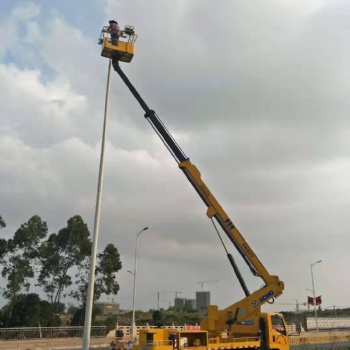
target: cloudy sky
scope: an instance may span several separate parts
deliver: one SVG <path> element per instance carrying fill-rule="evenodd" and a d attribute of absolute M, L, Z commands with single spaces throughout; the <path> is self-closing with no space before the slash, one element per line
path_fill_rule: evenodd
<path fill-rule="evenodd" d="M 350 129 L 348 121 L 350 78 L 350 3 L 346 0 L 241 1 L 223 0 L 132 0 L 2 1 L 0 5 L 0 99 L 1 113 L 0 136 L 0 213 L 9 225 L 0 234 L 9 238 L 17 228 L 35 214 L 47 221 L 50 232 L 57 232 L 71 216 L 79 213 L 93 230 L 108 60 L 100 56 L 100 48 L 97 44 L 102 26 L 115 17 L 121 26 L 133 25 L 138 35 L 133 62 L 121 66 L 150 107 L 156 111 L 187 155 L 202 173 L 202 177 L 270 273 L 278 275 L 285 283 L 285 293 L 268 310 L 294 310 L 296 300 L 304 303 L 311 287 L 310 263 L 323 260 L 313 267 L 316 295 L 323 295 L 323 307 L 349 307 L 349 279 Z M 157 308 L 157 291 L 181 291 L 180 297 L 193 298 L 200 289 L 199 281 L 215 281 L 204 285 L 204 290 L 211 291 L 212 303 L 226 307 L 244 296 L 211 223 L 205 215 L 206 208 L 143 116 L 143 112 L 117 74 L 112 72 L 99 245 L 100 250 L 108 243 L 115 243 L 121 255 L 123 268 L 117 276 L 122 290 L 115 298 L 125 308 L 132 308 L 133 276 L 126 271 L 134 269 L 135 234 L 148 225 L 138 241 L 137 309 Z M 261 287 L 262 281 L 252 275 L 231 244 L 225 239 L 228 248 L 235 257 L 251 291 Z M 176 293 L 161 293 L 160 307 L 167 307 Z"/>

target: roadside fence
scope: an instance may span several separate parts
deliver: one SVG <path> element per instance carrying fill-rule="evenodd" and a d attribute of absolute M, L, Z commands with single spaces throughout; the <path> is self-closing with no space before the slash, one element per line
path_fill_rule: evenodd
<path fill-rule="evenodd" d="M 84 327 L 82 326 L 75 326 L 73 327 L 34 327 L 12 328 L 0 328 L 0 340 L 16 340 L 31 339 L 54 338 L 64 338 L 79 337 L 83 337 Z M 91 337 L 106 337 L 106 326 L 91 326 Z"/>

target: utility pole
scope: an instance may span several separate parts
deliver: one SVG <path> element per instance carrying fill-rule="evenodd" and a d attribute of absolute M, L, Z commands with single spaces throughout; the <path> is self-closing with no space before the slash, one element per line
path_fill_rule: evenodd
<path fill-rule="evenodd" d="M 149 229 L 146 227 L 144 228 L 136 234 L 135 254 L 135 258 L 134 271 L 133 273 L 131 272 L 132 273 L 134 277 L 133 296 L 133 302 L 132 321 L 132 339 L 134 343 L 137 335 L 135 317 L 135 311 L 136 303 L 135 305 L 136 297 L 136 283 L 137 263 L 137 253 L 138 239 L 141 233 Z"/>
<path fill-rule="evenodd" d="M 313 266 L 317 264 L 322 262 L 322 260 L 320 260 L 314 263 L 310 263 L 311 270 L 312 286 L 313 297 L 314 311 L 315 315 L 316 327 L 317 333 L 319 330 L 318 326 L 317 311 L 316 300 L 314 284 L 313 271 Z"/>

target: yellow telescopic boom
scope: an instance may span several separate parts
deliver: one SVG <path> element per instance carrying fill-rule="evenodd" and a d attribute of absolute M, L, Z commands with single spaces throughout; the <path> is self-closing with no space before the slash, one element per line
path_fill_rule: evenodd
<path fill-rule="evenodd" d="M 254 275 L 260 277 L 264 282 L 264 286 L 260 289 L 250 294 L 243 278 L 232 256 L 228 254 L 230 262 L 245 293 L 246 297 L 223 310 L 219 312 L 215 306 L 209 307 L 209 317 L 200 325 L 209 330 L 220 329 L 225 329 L 225 325 L 230 327 L 233 323 L 251 318 L 260 314 L 260 309 L 263 304 L 282 294 L 284 287 L 284 283 L 279 280 L 278 276 L 270 275 L 233 223 L 204 182 L 198 169 L 190 161 L 159 118 L 154 111 L 150 109 L 121 69 L 119 65 L 120 57 L 128 50 L 122 46 L 119 50 L 114 48 L 108 57 L 112 58 L 112 63 L 114 68 L 128 87 L 145 112 L 146 118 L 177 162 L 179 167 L 185 175 L 207 207 L 206 215 L 210 218 L 216 220 L 243 258 Z"/>

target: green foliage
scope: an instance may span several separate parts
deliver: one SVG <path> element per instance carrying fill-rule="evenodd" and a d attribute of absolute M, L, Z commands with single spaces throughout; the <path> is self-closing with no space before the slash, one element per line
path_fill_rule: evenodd
<path fill-rule="evenodd" d="M 2 277 L 7 278 L 8 280 L 6 296 L 9 298 L 14 297 L 23 287 L 27 292 L 29 288 L 28 278 L 33 278 L 35 273 L 33 261 L 37 256 L 37 251 L 40 240 L 46 236 L 47 232 L 47 225 L 37 216 L 33 216 L 15 232 L 13 239 L 9 239 L 6 244 L 6 248 L 7 260 L 3 262 L 4 266 L 2 272 Z M 0 245 L 4 246 L 4 242 Z"/>
<path fill-rule="evenodd" d="M 33 293 L 31 294 L 19 294 L 17 297 L 17 301 L 13 307 L 11 315 L 7 314 L 8 319 L 7 323 L 9 327 L 17 327 L 21 326 L 32 327 L 39 327 L 37 326 L 48 327 L 59 326 L 61 322 L 58 316 L 54 312 L 52 305 L 46 301 L 40 299 L 38 295 Z"/>
<path fill-rule="evenodd" d="M 85 307 L 86 309 L 85 303 L 81 308 L 77 309 L 73 316 L 73 317 L 70 324 L 72 326 L 84 326 L 85 316 Z M 94 307 L 92 311 L 91 324 L 94 325 L 95 325 L 96 321 L 95 323 L 96 316 L 101 312 L 97 309 L 95 308 Z"/>
<path fill-rule="evenodd" d="M 37 257 L 37 250 L 41 240 L 46 237 L 48 230 L 46 222 L 43 222 L 39 216 L 35 215 L 29 219 L 27 223 L 21 225 L 21 226 L 15 233 L 13 240 L 9 241 L 9 250 L 23 250 L 23 257 L 28 259 Z"/>
<path fill-rule="evenodd" d="M 2 228 L 6 227 L 6 224 L 1 215 L 0 216 L 0 228 Z"/>
<path fill-rule="evenodd" d="M 160 327 L 164 326 L 163 325 L 163 317 L 162 313 L 158 310 L 155 310 L 152 314 L 152 318 L 155 326 Z"/>
<path fill-rule="evenodd" d="M 66 306 L 64 303 L 60 302 L 58 303 L 56 303 L 55 308 L 55 312 L 58 314 L 63 314 L 65 312 Z"/>
<path fill-rule="evenodd" d="M 88 261 L 91 250 L 91 242 L 89 236 L 90 234 L 87 226 L 81 217 L 77 215 L 69 219 L 66 227 L 62 229 L 56 234 L 51 234 L 48 240 L 41 245 L 40 250 L 41 269 L 38 280 L 39 284 L 48 296 L 52 303 L 58 304 L 63 294 L 64 289 L 72 285 L 72 278 L 68 271 L 74 267 L 81 271 L 86 271 L 88 267 Z"/>
<path fill-rule="evenodd" d="M 115 330 L 117 324 L 118 322 L 121 324 L 126 325 L 129 323 L 120 323 L 119 319 L 119 315 L 111 315 L 113 314 L 105 315 L 97 315 L 97 313 L 94 321 L 94 323 L 93 321 L 94 326 L 105 326 L 106 328 L 106 336 L 111 330 Z"/>
<path fill-rule="evenodd" d="M 2 259 L 3 268 L 1 272 L 3 278 L 7 278 L 6 290 L 3 294 L 7 299 L 11 300 L 9 312 L 9 317 L 11 317 L 13 306 L 15 306 L 17 294 L 23 290 L 27 292 L 29 291 L 30 285 L 29 279 L 33 278 L 35 273 L 35 263 L 37 256 L 37 251 L 40 240 L 46 236 L 47 232 L 47 224 L 41 220 L 39 216 L 33 216 L 15 232 L 13 239 L 8 239 L 6 247 L 6 258 Z"/>
<path fill-rule="evenodd" d="M 4 264 L 4 262 L 3 258 L 7 252 L 7 243 L 6 239 L 4 239 L 0 238 L 0 263 L 3 264 Z"/>
<path fill-rule="evenodd" d="M 86 301 L 92 244 L 90 238 L 90 233 L 86 224 L 79 215 L 74 216 L 67 221 L 67 225 L 56 233 L 51 234 L 47 239 L 48 229 L 46 223 L 39 216 L 35 215 L 22 225 L 15 233 L 12 239 L 0 239 L 0 275 L 7 280 L 6 289 L 1 289 L 2 293 L 9 301 L 0 316 L 0 324 L 22 326 L 29 326 L 38 324 L 45 325 L 55 325 L 59 323 L 56 316 L 50 319 L 43 317 L 42 311 L 49 315 L 54 315 L 65 310 L 65 305 L 59 301 L 65 296 L 69 287 L 74 285 L 74 289 L 68 294 L 82 304 Z M 98 300 L 102 293 L 109 295 L 118 293 L 119 287 L 116 274 L 122 267 L 120 256 L 116 247 L 112 244 L 108 244 L 104 250 L 97 255 L 97 259 L 94 300 Z M 41 287 L 46 294 L 49 301 L 43 301 L 35 294 L 29 294 L 25 296 L 21 293 L 30 291 L 31 281 L 37 277 L 37 287 Z M 79 309 L 76 313 L 73 323 L 78 324 L 83 324 L 83 310 Z M 7 226 L 0 215 L 0 228 Z"/>
<path fill-rule="evenodd" d="M 97 265 L 95 273 L 94 300 L 98 300 L 102 293 L 108 295 L 112 294 L 116 295 L 119 290 L 119 285 L 116 280 L 116 273 L 122 268 L 122 264 L 120 260 L 120 255 L 116 247 L 112 244 L 108 244 L 104 251 L 97 255 Z M 79 302 L 86 301 L 88 284 L 88 266 L 85 267 L 81 266 L 79 272 L 76 276 L 78 279 L 75 289 L 69 294 Z"/>
<path fill-rule="evenodd" d="M 82 308 L 80 308 L 76 310 L 71 321 L 70 325 L 73 326 L 82 326 L 84 325 L 85 311 L 85 306 Z"/>
<path fill-rule="evenodd" d="M 7 250 L 7 241 L 4 239 L 0 238 L 0 263 L 3 263 L 3 256 L 6 254 Z M 0 229 L 1 229 L 7 226 L 1 215 L 0 216 Z"/>
<path fill-rule="evenodd" d="M 112 330 L 115 330 L 118 320 L 116 315 L 109 315 L 105 320 L 103 323 L 104 326 L 106 326 L 106 330 L 107 334 Z"/>
<path fill-rule="evenodd" d="M 3 263 L 2 257 L 6 254 L 7 250 L 7 241 L 5 239 L 1 239 L 0 237 L 0 263 Z M 0 216 L 0 229 L 1 229 L 7 226 L 1 215 Z"/>
<path fill-rule="evenodd" d="M 120 255 L 116 247 L 112 244 L 108 244 L 102 253 L 98 254 L 98 264 L 96 270 L 96 281 L 97 289 L 96 287 L 97 300 L 103 292 L 108 295 L 112 294 L 116 295 L 119 290 L 119 285 L 116 280 L 116 275 L 114 274 L 122 268 L 122 264 L 120 259 Z"/>
<path fill-rule="evenodd" d="M 73 314 L 80 308 L 74 305 L 70 304 L 68 307 L 67 312 L 67 314 Z"/>
<path fill-rule="evenodd" d="M 28 279 L 34 277 L 34 270 L 29 260 L 27 259 L 23 259 L 22 255 L 18 255 L 12 254 L 6 262 L 3 268 L 2 273 L 2 277 L 8 278 L 7 289 L 4 294 L 9 299 L 13 297 L 20 292 L 23 287 L 28 292 L 30 285 Z"/>

